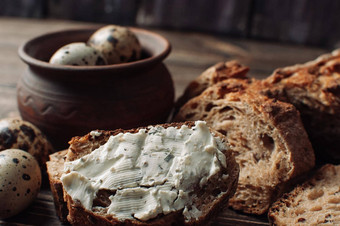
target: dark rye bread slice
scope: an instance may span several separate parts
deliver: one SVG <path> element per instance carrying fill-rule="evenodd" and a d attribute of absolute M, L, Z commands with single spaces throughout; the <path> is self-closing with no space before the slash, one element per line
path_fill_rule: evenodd
<path fill-rule="evenodd" d="M 317 161 L 322 157 L 324 161 L 331 162 L 340 163 L 340 152 L 338 147 L 338 143 L 340 139 L 340 50 L 336 50 L 330 54 L 322 55 L 315 60 L 307 63 L 288 67 L 280 68 L 274 71 L 273 74 L 263 81 L 261 93 L 267 96 L 291 103 L 300 111 L 302 120 L 316 153 Z"/>
<path fill-rule="evenodd" d="M 202 211 L 202 215 L 196 220 L 185 222 L 182 210 L 170 213 L 166 215 L 158 215 L 156 218 L 145 221 L 133 220 L 125 220 L 123 223 L 113 216 L 105 214 L 105 210 L 105 205 L 102 205 L 103 208 L 93 208 L 92 211 L 85 209 L 77 200 L 73 200 L 64 189 L 64 198 L 66 201 L 69 212 L 68 219 L 71 224 L 76 225 L 113 225 L 111 224 L 125 225 L 204 225 L 212 215 L 216 214 L 226 204 L 228 200 L 235 192 L 237 185 L 239 170 L 238 166 L 230 150 L 224 150 L 227 162 L 227 168 L 222 167 L 221 171 L 208 180 L 208 182 L 201 188 L 198 186 L 195 190 L 193 201 L 197 208 Z M 129 130 L 101 131 L 99 136 L 94 136 L 90 133 L 82 137 L 74 137 L 70 142 L 70 146 L 68 150 L 66 161 L 70 161 L 75 160 L 91 152 L 108 141 L 109 137 L 121 133 L 137 133 L 141 128 Z M 100 204 L 106 204 L 110 193 L 104 190 L 100 190 L 95 201 Z M 164 128 L 173 127 L 180 128 L 183 124 L 191 128 L 195 122 L 185 122 L 183 123 L 174 123 L 160 125 Z M 212 130 L 214 135 L 224 141 L 225 137 L 221 134 Z M 222 176 L 227 174 L 229 177 Z"/>
<path fill-rule="evenodd" d="M 290 192 L 285 194 L 277 201 L 273 204 L 268 213 L 268 217 L 272 225 L 340 225 L 340 165 L 334 166 L 336 165 L 327 164 L 318 170 L 311 179 L 300 185 Z"/>
<path fill-rule="evenodd" d="M 66 156 L 68 150 L 64 150 L 62 151 L 56 152 L 52 154 L 49 156 L 50 160 L 46 162 L 47 170 L 50 186 L 52 193 L 54 201 L 56 211 L 57 215 L 59 218 L 63 223 L 68 223 L 67 219 L 68 211 L 66 203 L 64 200 L 63 195 L 64 197 L 62 185 L 60 178 L 64 171 L 64 164 Z"/>
<path fill-rule="evenodd" d="M 280 194 L 288 182 L 293 178 L 309 170 L 314 167 L 314 153 L 311 145 L 300 119 L 299 114 L 293 105 L 285 103 L 260 95 L 255 92 L 251 92 L 247 89 L 241 90 L 233 89 L 229 82 L 228 81 L 218 83 L 208 88 L 200 95 L 188 101 L 180 110 L 178 114 L 175 118 L 176 121 L 197 120 L 205 120 L 209 126 L 225 135 L 234 153 L 236 160 L 240 166 L 240 174 L 238 187 L 235 196 L 229 200 L 229 204 L 235 209 L 248 213 L 257 214 L 262 214 L 266 212 L 271 204 Z"/>

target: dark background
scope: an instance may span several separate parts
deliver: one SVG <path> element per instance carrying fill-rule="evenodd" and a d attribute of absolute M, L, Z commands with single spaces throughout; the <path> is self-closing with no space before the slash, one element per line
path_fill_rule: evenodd
<path fill-rule="evenodd" d="M 37 18 L 47 18 L 127 25 L 134 26 L 151 27 L 189 31 L 195 31 L 253 39 L 276 41 L 333 48 L 340 46 L 340 0 L 335 0 L 0 0 L 0 16 L 7 16 Z"/>

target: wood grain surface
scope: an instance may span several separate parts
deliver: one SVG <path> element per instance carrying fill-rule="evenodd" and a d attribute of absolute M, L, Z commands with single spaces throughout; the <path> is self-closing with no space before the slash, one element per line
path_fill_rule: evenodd
<path fill-rule="evenodd" d="M 175 84 L 176 98 L 180 96 L 188 83 L 208 67 L 218 62 L 236 59 L 243 64 L 250 66 L 250 75 L 256 78 L 263 78 L 269 75 L 275 68 L 304 62 L 313 59 L 319 55 L 330 50 L 318 48 L 314 48 L 276 43 L 261 42 L 238 39 L 191 32 L 178 32 L 162 30 L 153 30 L 168 39 L 172 45 L 172 52 L 165 62 L 172 75 Z M 16 101 L 16 84 L 20 76 L 27 66 L 18 58 L 17 49 L 22 43 L 35 36 L 49 32 L 70 28 L 86 27 L 92 24 L 66 21 L 48 20 L 24 20 L 9 18 L 0 18 L 0 118 L 19 116 Z M 54 206 L 50 190 L 45 175 L 45 179 L 41 191 L 32 205 L 22 213 L 17 216 L 4 220 L 0 220 L 0 225 L 61 225 L 55 214 Z M 268 223 L 266 216 L 253 216 L 240 213 L 226 208 L 220 214 L 217 218 L 213 219 L 212 225 L 267 225 Z"/>
<path fill-rule="evenodd" d="M 140 26 L 164 27 L 183 30 L 191 30 L 233 35 L 240 37 L 252 38 L 322 46 L 339 46 L 340 29 L 336 29 L 340 23 L 340 1 L 332 0 L 285 0 L 208 0 L 135 0 L 0 0 L 0 16 L 11 16 L 37 18 L 50 18 L 107 23 L 114 23 L 124 25 L 132 25 L 136 24 Z"/>

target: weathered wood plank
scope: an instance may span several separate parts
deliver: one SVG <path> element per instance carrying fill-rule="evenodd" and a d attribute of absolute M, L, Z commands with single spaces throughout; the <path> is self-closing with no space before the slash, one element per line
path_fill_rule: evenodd
<path fill-rule="evenodd" d="M 165 0 L 99 0 L 95 1 L 83 0 L 1 0 L 0 5 L 0 15 L 7 16 L 42 18 L 52 18 L 104 23 L 112 23 L 124 25 L 134 25 L 176 29 L 187 31 L 211 32 L 217 34 L 226 34 L 234 36 L 287 42 L 292 43 L 309 44 L 323 46 L 339 46 L 340 31 L 336 29 L 340 24 L 340 2 L 332 0 L 288 0 L 284 1 L 276 0 Z"/>
<path fill-rule="evenodd" d="M 45 16 L 44 3 L 46 2 L 43 0 L 1 0 L 0 3 L 0 15 L 10 16 L 25 17 L 41 18 Z"/>
<path fill-rule="evenodd" d="M 242 36 L 246 34 L 250 0 L 244 0 L 240 1 L 236 0 L 217 0 L 213 1 L 207 0 L 175 0 L 170 1 L 144 0 L 139 8 L 136 20 L 138 25 L 173 28 L 177 29 L 205 31 Z"/>
<path fill-rule="evenodd" d="M 16 91 L 14 87 L 12 87 L 4 86 L 0 85 L 0 119 L 10 117 L 14 117 L 19 116 L 19 113 L 17 109 L 16 100 Z"/>
<path fill-rule="evenodd" d="M 131 0 L 112 0 L 106 1 L 102 0 L 92 1 L 66 0 L 48 0 L 47 9 L 49 18 L 54 18 L 63 19 L 84 21 L 106 23 L 110 23 L 124 25 L 130 25 L 135 24 L 135 19 L 139 4 L 139 1 Z"/>
<path fill-rule="evenodd" d="M 340 1 L 326 0 L 321 1 L 315 0 L 289 0 L 285 1 L 275 0 L 255 0 L 254 2 L 253 15 L 251 19 L 251 29 L 250 36 L 255 38 L 275 40 L 285 41 L 289 42 L 327 46 L 333 46 L 338 42 L 340 34 L 339 30 L 335 29 L 340 25 L 339 15 L 340 5 Z"/>

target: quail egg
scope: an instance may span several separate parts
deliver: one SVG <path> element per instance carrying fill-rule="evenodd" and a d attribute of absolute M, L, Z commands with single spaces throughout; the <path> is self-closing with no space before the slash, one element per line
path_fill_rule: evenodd
<path fill-rule="evenodd" d="M 0 150 L 10 149 L 12 148 L 16 149 L 20 149 L 26 151 L 35 157 L 42 168 L 44 168 L 45 164 L 48 159 L 48 155 L 54 151 L 50 143 L 38 128 L 29 122 L 16 118 L 6 118 L 1 120 L 0 121 Z"/>
<path fill-rule="evenodd" d="M 131 32 L 128 28 L 115 25 L 108 25 L 98 30 L 89 38 L 88 43 L 90 45 L 103 53 L 107 60 L 109 64 L 114 64 L 127 62 L 134 61 L 140 59 L 141 55 L 141 46 L 137 38 L 132 31 Z"/>
<path fill-rule="evenodd" d="M 53 64 L 62 65 L 85 66 L 105 65 L 108 63 L 107 62 L 105 58 L 101 52 L 86 44 L 87 43 L 79 42 L 74 42 L 76 43 L 71 43 L 64 46 L 57 50 L 50 59 L 49 63 Z"/>
<path fill-rule="evenodd" d="M 38 164 L 34 157 L 28 153 L 24 151 L 17 149 L 7 149 L 9 150 L 0 151 L 0 198 L 1 202 L 0 209 L 0 219 L 8 218 L 17 214 L 26 208 L 34 200 L 38 193 L 40 189 L 41 183 L 41 172 Z"/>

